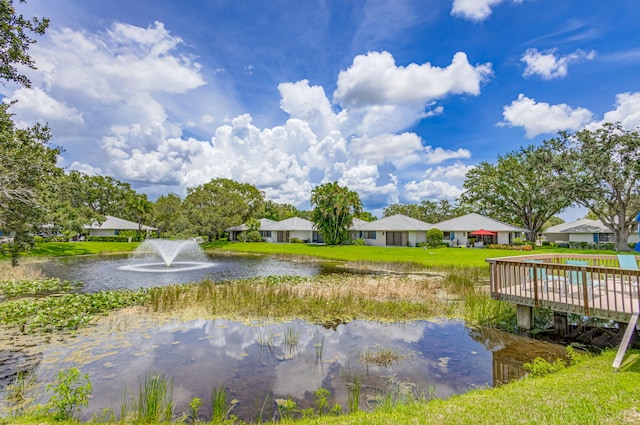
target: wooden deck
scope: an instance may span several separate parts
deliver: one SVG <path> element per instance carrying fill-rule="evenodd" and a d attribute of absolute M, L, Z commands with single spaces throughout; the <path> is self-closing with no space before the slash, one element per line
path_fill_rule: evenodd
<path fill-rule="evenodd" d="M 593 255 L 580 255 L 543 254 L 487 259 L 490 265 L 491 295 L 494 299 L 511 302 L 521 306 L 546 307 L 556 312 L 573 313 L 628 323 L 633 315 L 640 311 L 640 270 L 620 269 L 617 256 Z M 567 260 L 586 262 L 587 266 L 567 264 Z"/>

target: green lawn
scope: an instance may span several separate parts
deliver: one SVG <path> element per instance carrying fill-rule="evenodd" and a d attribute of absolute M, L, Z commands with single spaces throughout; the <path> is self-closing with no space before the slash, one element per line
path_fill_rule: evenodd
<path fill-rule="evenodd" d="M 128 242 L 90 242 L 84 241 L 82 242 L 45 242 L 36 244 L 36 246 L 25 255 L 30 256 L 43 257 L 55 256 L 91 255 L 111 253 L 123 253 L 130 252 L 139 246 L 139 242 L 126 243 Z M 5 256 L 0 256 L 0 258 L 8 258 Z"/>
<path fill-rule="evenodd" d="M 398 263 L 415 263 L 430 267 L 466 266 L 471 267 L 488 267 L 487 258 L 542 253 L 583 253 L 614 254 L 614 252 L 606 251 L 580 250 L 557 248 L 539 247 L 533 251 L 495 250 L 491 249 L 459 248 L 447 248 L 429 249 L 405 247 L 347 246 L 335 246 L 300 244 L 249 243 L 233 242 L 215 242 L 211 244 L 203 244 L 206 250 L 213 252 L 217 250 L 250 253 L 312 256 L 329 260 Z"/>

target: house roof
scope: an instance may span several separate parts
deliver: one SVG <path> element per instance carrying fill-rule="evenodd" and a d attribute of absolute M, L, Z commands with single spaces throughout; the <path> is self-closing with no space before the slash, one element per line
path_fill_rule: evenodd
<path fill-rule="evenodd" d="M 227 228 L 226 231 L 245 231 L 249 229 L 249 226 L 245 223 L 243 223 L 243 224 Z M 265 226 L 275 222 L 275 221 L 265 218 L 261 218 L 260 220 L 259 218 L 260 226 L 260 230 L 262 230 Z"/>
<path fill-rule="evenodd" d="M 112 216 L 105 216 L 106 220 L 101 224 L 95 222 L 90 225 L 84 227 L 87 229 L 93 229 L 91 230 L 100 229 L 129 230 L 138 230 L 139 228 L 138 223 Z M 142 230 L 157 230 L 156 228 L 144 225 L 142 225 Z"/>
<path fill-rule="evenodd" d="M 311 231 L 315 230 L 315 226 L 311 221 L 298 217 L 293 217 L 277 222 L 269 223 L 262 227 L 261 226 L 261 230 L 276 231 Z"/>
<path fill-rule="evenodd" d="M 462 216 L 440 222 L 433 225 L 432 227 L 444 231 L 467 231 L 469 232 L 481 229 L 493 232 L 522 232 L 527 230 L 498 220 L 475 213 L 471 213 Z"/>
<path fill-rule="evenodd" d="M 548 234 L 551 233 L 611 233 L 611 230 L 606 227 L 600 220 L 594 220 L 586 218 L 583 218 L 578 220 L 549 227 L 544 233 Z"/>
<path fill-rule="evenodd" d="M 370 222 L 366 222 L 357 226 L 354 226 L 352 230 L 363 231 L 425 231 L 431 228 L 431 224 L 409 217 L 399 214 L 395 215 Z"/>

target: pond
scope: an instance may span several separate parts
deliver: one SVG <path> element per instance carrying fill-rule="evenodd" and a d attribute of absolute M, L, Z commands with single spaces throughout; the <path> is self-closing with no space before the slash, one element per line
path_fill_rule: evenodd
<path fill-rule="evenodd" d="M 313 393 L 320 388 L 328 389 L 330 404 L 339 403 L 346 412 L 350 392 L 358 381 L 360 390 L 359 401 L 360 409 L 369 410 L 386 397 L 447 397 L 477 388 L 495 386 L 523 376 L 523 363 L 539 356 L 552 360 L 563 354 L 563 347 L 502 332 L 469 329 L 463 322 L 453 320 L 388 323 L 356 321 L 330 328 L 299 321 L 271 324 L 261 323 L 245 324 L 224 320 L 167 320 L 162 322 L 141 315 L 134 317 L 125 317 L 82 332 L 77 337 L 62 343 L 52 343 L 44 348 L 36 374 L 41 382 L 52 382 L 60 368 L 77 367 L 89 376 L 93 387 L 93 396 L 83 418 L 88 420 L 108 409 L 119 415 L 123 394 L 138 394 L 141 384 L 149 374 L 161 374 L 173 380 L 173 398 L 177 412 L 187 412 L 190 400 L 197 396 L 202 400 L 201 419 L 211 420 L 211 394 L 213 389 L 225 389 L 227 402 L 233 401 L 233 414 L 245 421 L 268 421 L 278 416 L 277 399 L 292 399 L 300 409 L 313 407 Z"/>
<path fill-rule="evenodd" d="M 151 317 L 145 313 L 115 312 L 94 327 L 82 330 L 72 338 L 53 337 L 24 344 L 38 349 L 23 350 L 16 348 L 15 335 L 10 336 L 8 346 L 0 354 L 15 363 L 27 362 L 37 378 L 39 387 L 35 394 L 42 396 L 44 385 L 53 381 L 60 370 L 76 367 L 89 376 L 93 387 L 93 396 L 83 414 L 85 421 L 111 410 L 118 418 L 124 394 L 139 394 L 141 383 L 151 374 L 161 374 L 173 380 L 176 413 L 187 412 L 191 400 L 196 396 L 202 400 L 201 419 L 210 420 L 212 411 L 211 392 L 223 388 L 233 407 L 232 414 L 247 422 L 269 421 L 279 416 L 278 401 L 291 399 L 299 410 L 313 406 L 314 392 L 321 388 L 330 391 L 329 402 L 341 405 L 344 411 L 348 411 L 348 401 L 359 387 L 359 408 L 369 410 L 386 397 L 447 397 L 477 388 L 496 386 L 524 376 L 523 364 L 539 356 L 551 361 L 564 354 L 564 347 L 498 331 L 468 328 L 463 321 L 449 320 L 385 323 L 358 320 L 327 327 L 298 320 L 284 323 L 240 323 L 227 320 L 200 320 Z M 270 275 L 311 275 L 335 273 L 337 268 L 329 263 L 288 261 L 266 256 L 208 256 L 207 267 L 176 273 L 166 270 L 161 273 L 133 271 L 126 266 L 147 261 L 130 255 L 112 256 L 63 258 L 36 264 L 46 275 L 84 282 L 83 291 L 137 288 L 188 282 L 210 278 L 216 281 Z M 0 389 L 0 402 L 6 397 L 6 386 Z"/>
<path fill-rule="evenodd" d="M 286 275 L 309 276 L 336 272 L 336 268 L 327 262 L 299 262 L 287 261 L 267 256 L 255 256 L 243 255 L 223 256 L 207 255 L 204 260 L 209 266 L 176 272 L 169 267 L 159 272 L 135 271 L 131 266 L 154 263 L 134 255 L 109 255 L 103 256 L 67 257 L 40 263 L 34 263 L 33 267 L 39 269 L 47 276 L 57 277 L 63 280 L 84 282 L 82 291 L 93 292 L 101 290 L 130 289 L 193 282 L 209 278 L 216 281 L 249 278 L 259 276 L 282 276 Z"/>

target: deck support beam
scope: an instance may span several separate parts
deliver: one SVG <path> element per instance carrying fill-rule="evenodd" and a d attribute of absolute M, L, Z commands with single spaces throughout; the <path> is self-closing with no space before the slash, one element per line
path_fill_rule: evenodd
<path fill-rule="evenodd" d="M 517 326 L 522 329 L 529 330 L 533 328 L 534 322 L 534 313 L 533 315 L 534 310 L 532 306 L 521 305 L 516 305 Z"/>
<path fill-rule="evenodd" d="M 554 333 L 560 336 L 565 337 L 569 334 L 568 319 L 568 313 L 556 312 L 554 310 L 553 317 L 553 323 Z"/>
<path fill-rule="evenodd" d="M 626 329 L 621 342 L 612 366 L 617 369 L 621 366 L 624 356 L 629 346 L 635 332 L 639 314 L 637 310 L 632 315 Z"/>

